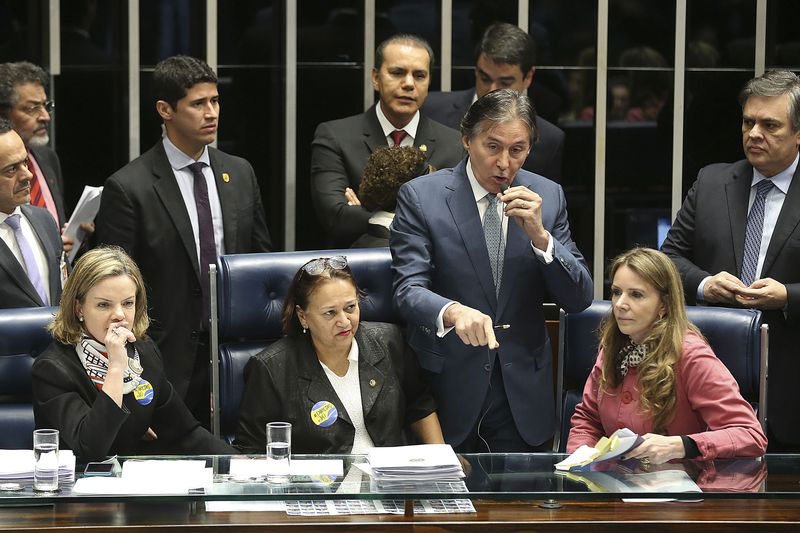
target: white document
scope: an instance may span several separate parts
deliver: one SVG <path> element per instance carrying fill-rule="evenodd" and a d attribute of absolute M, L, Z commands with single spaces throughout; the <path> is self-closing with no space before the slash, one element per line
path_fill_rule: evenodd
<path fill-rule="evenodd" d="M 171 495 L 182 495 L 194 490 L 210 490 L 213 484 L 213 468 L 206 468 L 206 462 L 202 460 L 128 460 L 123 465 L 121 477 L 85 477 L 78 480 L 73 487 L 73 494 L 96 494 Z"/>
<path fill-rule="evenodd" d="M 593 463 L 608 460 L 618 457 L 639 445 L 643 440 L 640 436 L 627 428 L 623 428 L 616 431 L 609 437 L 603 437 L 592 447 L 583 444 L 568 457 L 554 466 L 558 470 L 567 470 L 586 467 Z"/>
<path fill-rule="evenodd" d="M 0 480 L 12 480 L 33 479 L 34 475 L 34 455 L 32 450 L 0 450 Z M 59 481 L 64 482 L 70 482 L 74 481 L 76 459 L 72 451 L 73 450 L 63 449 L 59 451 Z"/>
<path fill-rule="evenodd" d="M 67 255 L 70 264 L 73 261 L 78 251 L 86 236 L 86 232 L 80 228 L 80 224 L 85 223 L 93 222 L 99 210 L 103 187 L 94 187 L 86 185 L 81 196 L 68 222 L 68 226 L 63 235 L 70 238 L 75 242 L 72 249 Z"/>
<path fill-rule="evenodd" d="M 205 502 L 206 512 L 229 512 L 252 511 L 273 511 L 282 512 L 286 510 L 286 502 L 282 501 L 209 501 Z"/>
<path fill-rule="evenodd" d="M 459 460 L 451 446 L 446 444 L 427 444 L 421 445 L 390 447 L 375 447 L 369 450 L 368 459 L 374 478 L 448 479 L 453 478 L 463 478 L 464 474 Z"/>
<path fill-rule="evenodd" d="M 343 476 L 343 464 L 342 460 L 337 459 L 335 460 L 292 460 L 290 464 L 290 475 L 297 476 Z M 266 476 L 270 473 L 272 463 L 265 459 L 256 459 L 232 458 L 230 462 L 229 473 L 234 480 L 244 480 L 252 478 L 258 478 Z"/>

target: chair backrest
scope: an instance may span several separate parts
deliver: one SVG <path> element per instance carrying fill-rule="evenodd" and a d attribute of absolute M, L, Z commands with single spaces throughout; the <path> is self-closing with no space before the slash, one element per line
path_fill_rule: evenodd
<path fill-rule="evenodd" d="M 216 277 L 212 277 L 212 326 L 211 345 L 213 398 L 215 402 L 214 413 L 219 413 L 212 422 L 216 434 L 231 441 L 238 423 L 239 409 L 244 388 L 243 368 L 251 357 L 282 336 L 281 319 L 284 301 L 290 284 L 297 270 L 309 260 L 320 257 L 346 256 L 350 267 L 365 297 L 361 301 L 361 319 L 369 321 L 397 322 L 397 316 L 392 304 L 392 286 L 391 257 L 388 248 L 376 248 L 230 255 L 220 257 Z M 215 361 L 218 356 L 219 367 Z"/>
<path fill-rule="evenodd" d="M 32 403 L 31 380 L 31 370 L 34 358 L 48 347 L 52 339 L 46 328 L 53 318 L 57 308 L 28 308 L 0 309 L 0 449 L 32 449 L 32 433 L 35 427 Z"/>
<path fill-rule="evenodd" d="M 739 385 L 742 396 L 753 405 L 763 428 L 766 422 L 767 336 L 767 326 L 763 324 L 761 312 L 757 310 L 699 306 L 688 306 L 687 311 L 688 319 L 698 327 L 718 357 L 727 367 Z M 610 311 L 610 301 L 594 301 L 588 309 L 579 313 L 561 313 L 560 321 L 559 366 L 557 392 L 560 399 L 559 428 L 554 444 L 554 451 L 565 452 L 570 426 L 570 420 L 576 406 L 581 400 L 583 388 L 596 359 L 598 344 L 597 331 L 601 321 Z"/>

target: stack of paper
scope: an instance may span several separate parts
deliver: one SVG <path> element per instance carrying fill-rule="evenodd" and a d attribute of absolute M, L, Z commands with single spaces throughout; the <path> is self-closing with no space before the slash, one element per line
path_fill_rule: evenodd
<path fill-rule="evenodd" d="M 644 440 L 628 428 L 623 428 L 616 431 L 609 437 L 602 437 L 593 447 L 582 445 L 568 457 L 555 465 L 557 470 L 567 470 L 585 467 L 593 463 L 610 459 L 617 457 L 639 445 Z"/>
<path fill-rule="evenodd" d="M 34 475 L 34 454 L 32 450 L 0 450 L 0 481 L 23 480 L 33 479 Z M 74 482 L 75 472 L 76 458 L 71 450 L 62 450 L 59 451 L 59 482 Z"/>
<path fill-rule="evenodd" d="M 459 480 L 465 477 L 461 464 L 451 446 L 446 444 L 430 444 L 425 445 L 373 448 L 368 452 L 368 459 L 374 479 L 380 482 L 393 482 L 406 483 L 410 481 L 417 482 Z"/>
<path fill-rule="evenodd" d="M 80 228 L 80 224 L 93 222 L 99 210 L 103 187 L 94 187 L 86 185 L 84 189 L 64 232 L 64 236 L 73 240 L 74 246 L 68 254 L 69 262 L 73 262 L 83 241 L 86 237 L 86 232 Z"/>
<path fill-rule="evenodd" d="M 213 484 L 213 468 L 207 468 L 205 460 L 127 460 L 123 465 L 121 477 L 84 477 L 78 480 L 72 490 L 73 494 L 91 494 L 172 495 L 183 495 L 196 492 L 201 493 L 210 489 Z"/>

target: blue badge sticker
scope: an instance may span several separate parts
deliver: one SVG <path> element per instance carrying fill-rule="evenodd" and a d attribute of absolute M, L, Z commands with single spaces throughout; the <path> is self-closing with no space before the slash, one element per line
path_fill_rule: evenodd
<path fill-rule="evenodd" d="M 318 401 L 312 408 L 310 415 L 313 422 L 320 427 L 329 427 L 338 419 L 338 410 L 330 401 Z"/>
<path fill-rule="evenodd" d="M 154 395 L 154 391 L 152 385 L 146 380 L 142 379 L 133 391 L 135 399 L 139 404 L 144 405 L 148 405 L 152 400 Z"/>

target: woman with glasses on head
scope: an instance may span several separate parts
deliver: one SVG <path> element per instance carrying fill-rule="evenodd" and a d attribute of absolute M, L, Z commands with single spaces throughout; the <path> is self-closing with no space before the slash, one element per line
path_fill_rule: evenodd
<path fill-rule="evenodd" d="M 592 446 L 603 436 L 610 436 L 615 430 L 625 427 L 644 437 L 645 441 L 626 454 L 627 458 L 636 458 L 658 464 L 678 458 L 754 457 L 766 453 L 767 440 L 751 406 L 742 398 L 736 381 L 699 332 L 687 319 L 681 280 L 675 266 L 667 256 L 653 249 L 635 248 L 615 258 L 611 267 L 612 310 L 601 325 L 599 355 L 585 386 L 582 401 L 578 405 L 572 418 L 567 450 L 570 454 L 583 444 Z"/>
<path fill-rule="evenodd" d="M 50 329 L 55 340 L 34 362 L 32 372 L 33 406 L 37 427 L 58 429 L 64 447 L 72 449 L 80 462 L 95 461 L 110 455 L 177 454 L 231 454 L 237 451 L 212 435 L 194 418 L 165 376 L 161 356 L 155 344 L 146 334 L 149 323 L 144 283 L 137 264 L 119 247 L 100 247 L 86 253 L 77 262 L 64 287 L 59 308 Z"/>
<path fill-rule="evenodd" d="M 251 359 L 245 370 L 246 381 L 235 445 L 247 453 L 264 453 L 266 443 L 265 424 L 274 421 L 292 422 L 292 445 L 294 453 L 365 453 L 371 446 L 393 446 L 407 444 L 405 432 L 409 427 L 422 443 L 444 443 L 431 394 L 418 369 L 415 356 L 405 343 L 400 328 L 393 324 L 360 322 L 359 290 L 345 257 L 312 259 L 297 271 L 289 288 L 283 311 L 283 329 L 285 336 Z"/>

